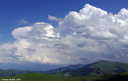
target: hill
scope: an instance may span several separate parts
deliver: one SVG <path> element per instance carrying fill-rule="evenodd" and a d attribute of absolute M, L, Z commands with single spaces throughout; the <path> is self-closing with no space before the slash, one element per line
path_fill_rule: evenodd
<path fill-rule="evenodd" d="M 124 73 L 114 75 L 105 77 L 107 76 L 98 77 L 100 76 L 96 77 L 92 76 L 84 76 L 72 77 L 68 78 L 60 77 L 55 75 L 40 73 L 28 73 L 14 76 L 6 77 L 2 77 L 1 76 L 0 81 L 6 81 L 4 80 L 9 81 L 128 81 L 128 72 Z"/>
<path fill-rule="evenodd" d="M 79 81 L 75 79 L 75 80 L 71 78 L 70 79 L 68 78 L 61 77 L 49 74 L 37 73 L 25 73 L 27 74 L 15 75 L 17 76 L 4 77 L 0 78 L 1 81 L 7 80 L 8 81 L 10 79 L 14 79 L 14 81 Z"/>
<path fill-rule="evenodd" d="M 122 73 L 110 76 L 103 77 L 99 79 L 95 80 L 96 81 L 128 81 L 128 72 L 124 72 L 126 73 Z"/>
<path fill-rule="evenodd" d="M 75 65 L 68 65 L 70 66 L 60 68 L 47 71 L 44 73 L 55 74 L 59 76 L 64 76 L 65 78 L 65 75 L 69 77 L 70 76 L 106 76 L 115 74 L 124 72 L 128 72 L 128 64 L 126 63 L 117 62 L 113 62 L 102 60 L 97 62 L 96 62 L 86 65 L 79 64 Z M 0 69 L 0 77 L 11 76 L 13 76 L 21 74 L 34 72 L 39 73 L 43 73 L 45 72 L 39 71 L 32 71 L 16 70 L 11 69 L 7 70 L 4 70 Z"/>
<path fill-rule="evenodd" d="M 91 64 L 86 65 L 83 67 L 77 70 L 72 71 L 68 70 L 67 71 L 63 71 L 63 73 L 68 73 L 72 75 L 73 76 L 102 76 L 111 75 L 124 72 L 128 72 L 128 64 L 126 63 L 117 62 L 113 62 L 102 60 Z"/>

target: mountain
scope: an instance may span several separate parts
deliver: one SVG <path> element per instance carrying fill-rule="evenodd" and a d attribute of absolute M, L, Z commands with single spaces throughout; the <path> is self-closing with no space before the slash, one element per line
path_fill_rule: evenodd
<path fill-rule="evenodd" d="M 74 71 L 68 70 L 62 72 L 64 73 L 68 73 L 73 76 L 101 76 L 112 75 L 117 73 L 128 72 L 128 64 L 126 63 L 117 62 L 113 62 L 103 60 L 90 64 L 86 65 L 83 67 L 77 70 L 72 70 Z"/>
<path fill-rule="evenodd" d="M 0 77 L 11 76 L 13 76 L 26 73 L 30 73 L 34 72 L 39 73 L 44 73 L 55 74 L 59 76 L 69 77 L 72 76 L 106 76 L 115 74 L 124 72 L 128 72 L 128 64 L 126 63 L 117 62 L 113 62 L 102 60 L 97 62 L 96 62 L 86 65 L 79 64 L 77 65 L 72 65 L 65 67 L 60 68 L 51 70 L 45 72 L 39 71 L 32 71 L 16 70 L 11 69 L 7 70 L 4 70 L 0 69 Z"/>
<path fill-rule="evenodd" d="M 0 77 L 11 76 L 15 76 L 16 75 L 28 73 L 32 72 L 34 71 L 30 71 L 20 70 L 13 70 L 15 69 L 4 70 L 0 69 Z"/>
<path fill-rule="evenodd" d="M 45 73 L 55 74 L 60 73 L 67 70 L 74 71 L 72 70 L 77 70 L 83 67 L 85 65 L 81 64 L 76 64 L 78 65 L 71 65 L 64 67 L 60 68 L 47 71 Z"/>

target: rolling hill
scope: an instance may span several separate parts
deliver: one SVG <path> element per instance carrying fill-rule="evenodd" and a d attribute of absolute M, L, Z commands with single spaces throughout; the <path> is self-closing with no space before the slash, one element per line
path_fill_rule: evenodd
<path fill-rule="evenodd" d="M 21 81 L 75 81 L 74 79 L 70 79 L 66 78 L 53 75 L 49 74 L 39 73 L 27 73 L 25 74 L 18 75 L 14 76 L 6 77 L 1 77 L 0 79 L 1 81 L 6 80 L 8 81 L 10 79 L 14 79 L 14 81 L 20 80 Z M 77 81 L 79 80 L 75 80 Z"/>
<path fill-rule="evenodd" d="M 29 73 L 33 72 L 40 73 L 45 73 L 54 74 L 58 76 L 63 76 L 63 77 L 67 76 L 65 77 L 74 76 L 104 76 L 108 75 L 107 76 L 115 74 L 124 72 L 128 72 L 128 64 L 126 63 L 117 62 L 113 62 L 102 60 L 97 62 L 96 62 L 86 65 L 79 64 L 77 65 L 69 65 L 69 66 L 56 69 L 50 70 L 45 72 L 39 71 L 31 71 L 15 70 L 11 69 L 7 70 L 4 70 L 0 69 L 0 77 L 11 76 L 13 76 L 21 74 Z"/>
<path fill-rule="evenodd" d="M 128 81 L 128 72 L 123 72 L 125 73 L 122 73 L 110 76 L 105 76 L 99 79 L 95 80 L 96 81 Z"/>
<path fill-rule="evenodd" d="M 122 73 L 110 76 L 101 76 L 103 77 L 99 76 L 95 77 L 96 76 L 80 76 L 67 78 L 61 77 L 55 75 L 40 73 L 30 73 L 22 74 L 14 76 L 6 77 L 0 77 L 0 81 L 10 81 L 11 78 L 11 81 L 128 81 L 128 72 L 124 72 L 126 73 Z"/>
<path fill-rule="evenodd" d="M 128 64 L 126 63 L 117 62 L 113 62 L 103 60 L 90 64 L 86 65 L 83 67 L 77 70 L 72 71 L 66 70 L 68 71 L 63 71 L 63 73 L 69 73 L 73 76 L 102 76 L 111 75 L 124 72 L 128 72 Z"/>

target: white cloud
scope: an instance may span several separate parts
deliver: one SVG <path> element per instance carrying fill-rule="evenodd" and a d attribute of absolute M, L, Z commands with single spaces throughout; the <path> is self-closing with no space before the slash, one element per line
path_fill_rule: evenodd
<path fill-rule="evenodd" d="M 42 22 L 38 22 L 30 26 L 22 27 L 15 29 L 12 32 L 13 37 L 17 40 L 13 43 L 6 43 L 0 46 L 0 56 L 1 58 L 0 62 L 4 62 L 2 59 L 6 59 L 6 62 L 34 62 L 41 63 L 46 64 L 44 63 L 59 64 L 67 64 L 82 63 L 86 63 L 95 61 L 100 59 L 118 61 L 128 62 L 128 31 L 127 33 L 128 27 L 128 14 L 127 16 L 128 10 L 126 9 L 121 9 L 121 11 L 117 14 L 111 14 L 99 8 L 97 8 L 88 4 L 86 4 L 83 9 L 82 9 L 78 12 L 74 11 L 70 11 L 69 14 L 66 15 L 64 19 L 58 20 L 59 19 L 53 16 L 49 16 L 49 19 L 53 20 L 57 20 L 59 24 L 57 28 L 55 28 L 51 25 L 47 23 Z"/>
<path fill-rule="evenodd" d="M 14 29 L 12 32 L 13 37 L 17 39 L 24 35 L 25 37 L 28 33 L 27 32 L 31 31 L 32 27 L 28 27 L 30 26 L 26 27 L 25 27 Z"/>
<path fill-rule="evenodd" d="M 28 24 L 28 21 L 27 21 L 23 19 L 17 21 L 18 25 Z"/>
<path fill-rule="evenodd" d="M 58 18 L 54 16 L 48 15 L 48 19 L 56 21 L 61 21 L 63 19 L 59 18 Z"/>

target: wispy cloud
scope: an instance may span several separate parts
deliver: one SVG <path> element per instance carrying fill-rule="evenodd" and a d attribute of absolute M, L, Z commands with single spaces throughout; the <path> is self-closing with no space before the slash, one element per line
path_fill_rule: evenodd
<path fill-rule="evenodd" d="M 23 25 L 28 24 L 28 21 L 24 19 L 19 20 L 17 21 L 18 25 Z"/>
<path fill-rule="evenodd" d="M 58 18 L 54 16 L 48 15 L 48 19 L 55 21 L 61 21 L 63 19 L 59 18 Z"/>
<path fill-rule="evenodd" d="M 128 27 L 128 10 L 124 8 L 125 9 L 121 9 L 118 14 L 114 14 L 108 13 L 105 11 L 99 8 L 97 8 L 88 4 L 86 4 L 83 9 L 82 9 L 78 12 L 74 11 L 70 11 L 61 21 L 57 18 L 49 15 L 49 19 L 58 21 L 58 27 L 54 28 L 51 24 L 43 22 L 37 22 L 30 26 L 21 27 L 13 30 L 12 33 L 13 37 L 17 40 L 13 43 L 6 43 L 0 46 L 0 62 L 36 62 L 44 64 L 48 63 L 51 64 L 63 64 L 86 63 L 91 62 L 102 59 L 107 60 L 119 61 L 128 62 L 128 31 L 127 33 Z"/>

